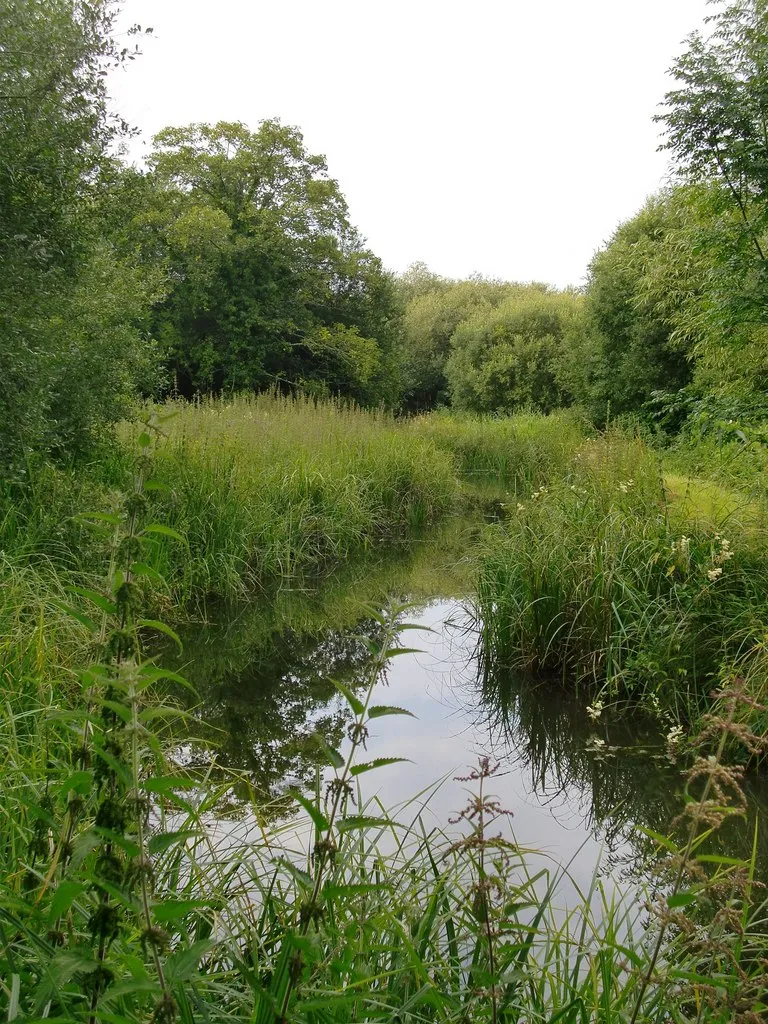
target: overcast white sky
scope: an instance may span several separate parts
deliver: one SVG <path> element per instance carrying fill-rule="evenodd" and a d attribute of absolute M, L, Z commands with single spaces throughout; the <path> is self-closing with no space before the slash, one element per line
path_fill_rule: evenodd
<path fill-rule="evenodd" d="M 352 218 L 386 266 L 399 272 L 419 259 L 441 274 L 462 278 L 473 272 L 515 280 L 542 280 L 559 286 L 581 283 L 590 257 L 620 222 L 633 214 L 664 179 L 668 156 L 658 152 L 658 128 L 651 119 L 669 84 L 666 71 L 688 33 L 702 24 L 707 0 L 270 0 L 123 0 L 123 22 L 154 26 L 154 35 L 143 43 L 144 55 L 113 79 L 112 91 L 119 112 L 142 130 L 147 147 L 154 132 L 167 125 L 237 119 L 252 127 L 269 116 L 301 127 L 309 150 L 324 154 L 349 203 Z"/>

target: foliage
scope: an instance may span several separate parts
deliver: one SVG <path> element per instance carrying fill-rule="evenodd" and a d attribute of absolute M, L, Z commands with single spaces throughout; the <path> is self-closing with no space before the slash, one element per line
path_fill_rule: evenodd
<path fill-rule="evenodd" d="M 460 324 L 451 338 L 451 354 L 445 368 L 453 405 L 459 410 L 481 413 L 510 413 L 523 407 L 548 412 L 568 402 L 559 385 L 558 368 L 566 338 L 580 329 L 582 299 L 574 292 L 551 292 L 539 286 L 518 287 L 495 308 L 478 311 Z"/>
<path fill-rule="evenodd" d="M 4 369 L 0 383 L 0 460 L 19 477 L 29 450 L 56 450 L 67 457 L 88 448 L 101 424 L 120 418 L 140 381 L 146 382 L 152 361 L 145 334 L 148 308 L 158 283 L 141 275 L 131 259 L 117 253 L 99 217 L 111 174 L 108 153 L 127 129 L 109 115 L 104 80 L 105 69 L 133 57 L 128 48 L 120 49 L 112 36 L 114 13 L 111 0 L 54 0 L 43 5 L 36 0 L 2 0 L 3 47 L 0 56 L 0 145 L 3 155 L 0 177 L 0 355 Z"/>
<path fill-rule="evenodd" d="M 639 442 L 607 437 L 580 448 L 563 480 L 539 488 L 498 527 L 491 527 L 478 586 L 478 617 L 488 672 L 500 667 L 555 674 L 571 685 L 596 686 L 616 700 L 659 706 L 676 722 L 698 716 L 709 691 L 720 675 L 735 666 L 749 677 L 757 695 L 765 691 L 763 640 L 768 619 L 768 588 L 762 544 L 765 509 L 714 487 L 697 503 L 698 482 L 679 477 L 664 484 L 655 457 Z"/>
<path fill-rule="evenodd" d="M 682 180 L 697 187 L 687 191 L 698 210 L 699 228 L 688 247 L 693 289 L 699 290 L 701 279 L 696 270 L 703 253 L 707 271 L 702 299 L 693 309 L 684 303 L 677 334 L 689 336 L 693 342 L 695 398 L 726 406 L 740 405 L 749 420 L 751 407 L 765 405 L 765 375 L 768 364 L 765 312 L 768 282 L 764 235 L 768 224 L 766 197 L 768 78 L 764 57 L 768 43 L 768 8 L 763 0 L 738 0 L 723 4 L 708 20 L 708 34 L 694 33 L 689 39 L 686 50 L 671 67 L 677 86 L 666 95 L 664 112 L 657 118 L 664 126 L 667 147 Z"/>
<path fill-rule="evenodd" d="M 181 394 L 264 387 L 279 382 L 292 387 L 317 387 L 370 404 L 392 401 L 393 370 L 390 355 L 397 314 L 390 280 L 348 220 L 347 204 L 321 157 L 307 153 L 300 131 L 273 121 L 263 121 L 253 133 L 242 124 L 226 122 L 165 129 L 155 139 L 146 205 L 134 218 L 131 231 L 149 259 L 161 255 L 170 274 L 170 293 L 156 313 L 155 326 Z"/>
<path fill-rule="evenodd" d="M 426 411 L 449 402 L 449 391 L 445 371 L 451 348 L 451 340 L 459 325 L 478 311 L 494 308 L 507 296 L 519 289 L 517 285 L 476 277 L 463 281 L 454 281 L 431 274 L 423 264 L 415 264 L 397 281 L 397 288 L 404 305 L 400 358 L 403 392 L 402 403 L 408 411 Z"/>
<path fill-rule="evenodd" d="M 683 194 L 672 192 L 650 199 L 642 211 L 620 226 L 604 250 L 596 255 L 591 264 L 587 291 L 585 330 L 571 335 L 559 377 L 575 400 L 588 409 L 595 422 L 603 422 L 611 415 L 643 412 L 654 391 L 664 389 L 673 393 L 689 383 L 691 372 L 687 357 L 690 344 L 675 335 L 681 307 L 689 308 L 701 295 L 701 279 L 694 276 L 696 266 L 693 239 L 685 231 L 690 215 Z"/>

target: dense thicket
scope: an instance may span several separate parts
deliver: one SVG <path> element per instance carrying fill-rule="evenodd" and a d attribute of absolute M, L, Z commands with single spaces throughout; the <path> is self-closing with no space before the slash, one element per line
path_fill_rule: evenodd
<path fill-rule="evenodd" d="M 146 337 L 147 317 L 157 282 L 125 252 L 117 252 L 103 223 L 116 171 L 109 150 L 125 131 L 125 126 L 108 115 L 104 82 L 105 69 L 131 56 L 113 43 L 111 4 L 103 0 L 0 0 L 0 295 L 0 461 L 19 475 L 28 450 L 82 450 L 96 425 L 123 414 L 126 400 L 155 367 Z"/>

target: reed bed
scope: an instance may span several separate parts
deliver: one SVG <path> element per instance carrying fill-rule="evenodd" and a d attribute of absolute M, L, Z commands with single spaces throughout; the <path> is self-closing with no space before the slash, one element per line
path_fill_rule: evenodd
<path fill-rule="evenodd" d="M 506 521 L 489 529 L 478 585 L 477 617 L 487 669 L 542 673 L 615 701 L 642 701 L 650 706 L 664 706 L 676 722 L 694 717 L 723 673 L 736 669 L 749 674 L 758 693 L 765 693 L 764 645 L 768 620 L 768 563 L 764 508 L 729 491 L 691 481 L 684 487 L 678 475 L 669 487 L 656 456 L 643 442 L 609 434 L 576 450 L 562 479 L 533 491 L 527 500 L 508 506 Z"/>

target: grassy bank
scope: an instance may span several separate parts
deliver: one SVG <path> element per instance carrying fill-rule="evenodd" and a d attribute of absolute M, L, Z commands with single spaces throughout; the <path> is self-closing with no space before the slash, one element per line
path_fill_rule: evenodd
<path fill-rule="evenodd" d="M 563 475 L 511 508 L 505 522 L 490 529 L 478 583 L 477 606 L 487 672 L 492 674 L 502 669 L 551 675 L 569 686 L 583 686 L 585 700 L 599 699 L 664 707 L 672 721 L 691 721 L 708 703 L 708 695 L 721 679 L 735 673 L 746 676 L 756 697 L 768 692 L 764 643 L 768 626 L 768 563 L 765 507 L 753 497 L 709 481 L 664 474 L 657 455 L 641 441 L 608 435 L 581 446 L 571 457 Z"/>
<path fill-rule="evenodd" d="M 313 797 L 297 794 L 305 824 L 282 827 L 267 820 L 248 774 L 229 766 L 195 766 L 166 729 L 178 711 L 162 697 L 162 673 L 141 651 L 159 623 L 142 618 L 178 598 L 190 603 L 211 594 L 236 594 L 322 566 L 445 514 L 458 498 L 458 472 L 481 464 L 477 446 L 517 452 L 503 465 L 509 492 L 505 522 L 489 528 L 479 591 L 488 660 L 568 672 L 568 678 L 610 683 L 611 693 L 667 701 L 666 688 L 680 695 L 680 713 L 720 667 L 742 666 L 753 694 L 761 684 L 762 525 L 754 499 L 737 528 L 738 492 L 721 490 L 727 522 L 712 521 L 719 506 L 710 490 L 689 532 L 691 487 L 670 501 L 655 455 L 638 442 L 615 436 L 588 441 L 571 421 L 520 419 L 518 442 L 514 422 L 426 420 L 408 424 L 343 408 L 271 398 L 179 408 L 145 467 L 145 439 L 131 426 L 90 475 L 41 469 L 21 502 L 5 501 L 3 564 L 0 843 L 0 995 L 7 1020 L 221 1022 L 328 1024 L 381 1020 L 392 1024 L 568 1021 L 667 1022 L 670 1014 L 724 1022 L 765 1012 L 763 914 L 752 886 L 754 863 L 696 859 L 701 835 L 713 828 L 711 789 L 737 777 L 721 761 L 738 714 L 722 696 L 720 724 L 700 745 L 709 774 L 681 841 L 661 840 L 660 896 L 648 921 L 634 893 L 622 902 L 595 883 L 570 912 L 557 906 L 557 870 L 541 875 L 515 845 L 498 840 L 492 766 L 483 763 L 468 774 L 469 804 L 442 830 L 425 834 L 419 800 L 391 812 L 366 797 L 369 773 L 387 768 L 364 753 L 369 723 L 408 710 L 370 706 L 374 685 L 402 645 L 402 611 L 375 620 L 356 676 L 337 686 L 352 716 L 336 751 L 321 734 L 316 745 L 328 768 Z M 539 464 L 552 432 L 559 439 L 548 463 Z M 134 490 L 123 483 L 133 462 Z"/>

